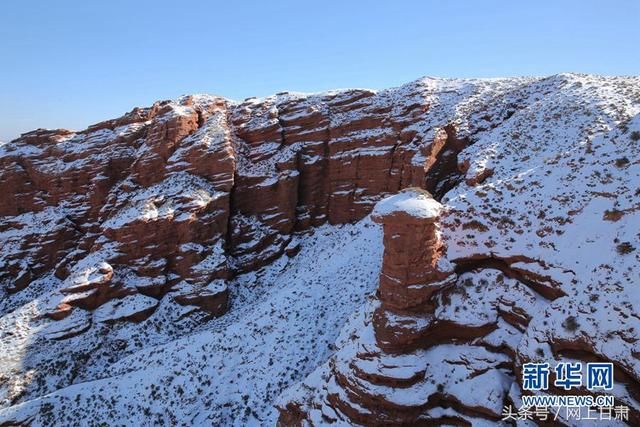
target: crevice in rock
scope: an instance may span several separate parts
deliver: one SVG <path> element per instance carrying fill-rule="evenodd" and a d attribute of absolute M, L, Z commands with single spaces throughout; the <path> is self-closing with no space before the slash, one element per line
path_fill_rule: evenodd
<path fill-rule="evenodd" d="M 530 288 L 548 300 L 553 300 L 566 295 L 562 289 L 548 277 L 538 276 L 539 281 L 533 280 L 534 275 L 533 273 L 525 275 L 522 271 L 513 268 L 511 264 L 521 261 L 531 261 L 529 258 L 523 257 L 500 258 L 493 255 L 471 258 L 462 258 L 454 259 L 455 271 L 458 275 L 468 272 L 485 269 L 494 269 L 500 271 L 508 277 L 517 280 Z M 543 280 L 547 283 L 543 285 Z"/>
<path fill-rule="evenodd" d="M 197 125 L 198 129 L 202 128 L 206 121 L 203 113 L 201 109 L 197 108 L 195 110 L 197 114 L 198 118 L 197 121 Z"/>
<path fill-rule="evenodd" d="M 277 104 L 276 103 L 275 109 L 276 107 L 276 118 L 278 122 L 280 137 L 280 145 L 278 149 L 280 149 L 288 144 L 285 142 L 287 141 L 285 127 L 285 125 L 280 115 L 280 110 Z"/>
<path fill-rule="evenodd" d="M 437 154 L 435 162 L 425 175 L 424 184 L 425 188 L 433 195 L 436 200 L 441 201 L 445 194 L 462 182 L 463 174 L 458 167 L 458 154 L 470 144 L 469 138 L 457 138 L 455 126 L 451 124 L 444 127 L 446 134 L 446 140 L 444 144 Z"/>

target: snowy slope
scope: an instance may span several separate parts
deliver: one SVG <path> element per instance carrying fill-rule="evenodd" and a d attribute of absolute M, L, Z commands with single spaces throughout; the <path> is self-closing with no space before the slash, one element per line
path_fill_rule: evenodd
<path fill-rule="evenodd" d="M 498 424 L 505 404 L 519 406 L 521 394 L 520 374 L 523 363 L 611 361 L 615 366 L 617 386 L 611 392 L 619 403 L 632 408 L 628 424 L 638 423 L 640 371 L 640 270 L 640 216 L 640 78 L 608 78 L 571 74 L 555 76 L 529 84 L 509 94 L 517 106 L 499 126 L 486 126 L 494 114 L 488 106 L 480 120 L 466 115 L 458 127 L 472 132 L 473 143 L 457 157 L 465 172 L 465 181 L 445 194 L 440 234 L 447 247 L 446 259 L 456 265 L 457 283 L 436 296 L 434 312 L 415 312 L 396 317 L 420 339 L 416 349 L 382 349 L 375 324 L 381 302 L 372 303 L 342 334 L 358 334 L 355 340 L 342 340 L 330 361 L 282 396 L 279 404 L 288 419 L 303 419 L 317 425 L 328 423 L 415 423 L 432 421 L 480 425 Z M 583 425 L 562 415 L 560 419 L 568 425 Z M 611 425 L 624 425 L 623 420 L 611 421 Z M 559 394 L 553 387 L 547 394 Z"/>
<path fill-rule="evenodd" d="M 639 412 L 640 335 L 640 79 L 564 74 L 545 78 L 485 79 L 423 79 L 386 91 L 349 90 L 315 94 L 284 94 L 237 103 L 202 95 L 159 104 L 81 133 L 57 133 L 43 144 L 40 134 L 0 146 L 4 168 L 26 178 L 3 181 L 32 205 L 10 205 L 0 223 L 0 279 L 8 288 L 29 274 L 28 285 L 0 290 L 0 422 L 30 422 L 34 425 L 154 425 L 273 425 L 284 407 L 293 401 L 311 423 L 353 424 L 356 415 L 392 422 L 395 413 L 387 407 L 418 408 L 434 394 L 443 402 L 418 413 L 419 418 L 494 425 L 504 403 L 519 401 L 518 366 L 525 362 L 591 357 L 613 361 L 624 376 L 614 395 Z M 434 320 L 446 325 L 445 332 L 414 351 L 388 353 L 378 347 L 372 320 L 381 303 L 376 295 L 383 253 L 381 228 L 366 216 L 381 198 L 409 186 L 430 187 L 444 205 L 378 205 L 379 212 L 413 209 L 430 218 L 440 215 L 440 233 L 446 249 L 442 262 L 455 268 L 455 285 L 433 298 L 437 308 L 429 318 L 404 313 L 393 318 L 398 324 L 427 329 Z M 176 304 L 171 297 L 194 289 L 206 296 L 230 292 L 228 313 L 216 318 L 192 304 Z M 69 310 L 61 301 L 88 301 L 106 285 L 111 295 L 95 305 Z M 424 377 L 410 388 L 376 382 L 381 377 L 407 382 L 418 373 Z M 59 185 L 45 196 L 39 187 L 51 172 Z M 120 162 L 127 164 L 118 176 L 107 176 Z M 449 342 L 448 332 L 473 338 Z M 48 254 L 60 252 L 63 262 L 52 263 Z M 56 276 L 66 268 L 70 274 L 62 280 Z M 379 406 L 366 407 L 370 396 Z M 74 242 L 58 249 L 58 241 Z"/>
<path fill-rule="evenodd" d="M 64 346 L 55 347 L 56 365 L 49 368 L 48 380 L 52 382 L 67 372 L 59 366 L 78 363 L 74 385 L 57 390 L 38 399 L 3 410 L 0 414 L 2 420 L 35 418 L 36 424 L 48 425 L 55 422 L 89 419 L 95 424 L 151 425 L 158 423 L 177 425 L 266 425 L 275 423 L 278 414 L 271 403 L 285 387 L 300 379 L 328 357 L 339 330 L 346 319 L 375 288 L 381 255 L 379 226 L 364 220 L 355 225 L 338 227 L 324 226 L 299 239 L 302 251 L 294 258 L 284 257 L 260 271 L 240 276 L 232 282 L 233 308 L 225 316 L 205 323 L 190 331 L 187 326 L 168 337 L 165 328 L 177 315 L 160 310 L 145 322 L 136 326 L 125 325 L 103 334 L 99 329 L 90 337 L 83 335 L 64 341 Z M 24 337 L 38 336 L 43 323 L 24 320 L 38 302 L 34 302 L 2 318 L 2 361 L 20 360 L 26 350 L 37 358 L 37 348 L 30 348 Z M 80 352 L 91 355 L 80 363 L 73 357 Z M 20 338 L 5 333 L 18 327 Z M 35 415 L 41 406 L 53 409 Z M 4 362 L 1 369 L 9 367 Z"/>

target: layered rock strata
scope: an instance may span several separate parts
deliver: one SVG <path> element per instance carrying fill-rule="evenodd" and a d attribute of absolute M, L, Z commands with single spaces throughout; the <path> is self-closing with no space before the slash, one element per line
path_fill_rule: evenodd
<path fill-rule="evenodd" d="M 0 399 L 0 423 L 50 425 L 60 413 L 70 425 L 90 419 L 110 425 L 126 419 L 164 423 L 272 424 L 278 416 L 272 406 L 280 392 L 293 385 L 279 400 L 282 424 L 496 425 L 503 405 L 521 403 L 520 366 L 525 362 L 610 361 L 615 365 L 614 398 L 630 408 L 628 424 L 638 424 L 640 371 L 640 295 L 638 291 L 640 188 L 640 80 L 636 77 L 606 77 L 566 74 L 543 78 L 460 80 L 425 78 L 398 88 L 381 91 L 354 89 L 307 95 L 288 93 L 240 102 L 200 95 L 160 102 L 80 131 L 37 130 L 0 147 Z M 378 242 L 385 244 L 378 293 L 349 321 L 334 346 L 332 342 L 346 317 L 376 285 Z M 383 243 L 369 220 L 343 227 L 366 216 L 381 198 L 411 186 L 374 215 L 386 231 Z M 405 203 L 434 206 L 435 202 L 416 188 L 427 189 L 443 207 L 423 216 L 403 212 Z M 575 393 L 594 393 L 580 386 Z"/>
<path fill-rule="evenodd" d="M 616 404 L 630 407 L 628 420 L 632 425 L 639 420 L 635 404 L 638 400 L 637 362 L 630 361 L 637 338 L 632 327 L 614 331 L 595 324 L 608 316 L 594 307 L 586 317 L 579 307 L 587 302 L 570 302 L 556 293 L 546 297 L 542 293 L 551 275 L 564 274 L 530 260 L 511 260 L 486 263 L 458 258 L 457 264 L 449 262 L 439 229 L 445 209 L 424 190 L 408 189 L 379 203 L 372 213 L 374 220 L 384 225 L 384 252 L 377 295 L 348 325 L 337 342 L 338 351 L 327 363 L 281 396 L 279 426 L 345 424 L 374 426 L 391 425 L 495 425 L 500 423 L 504 406 L 519 407 L 522 391 L 521 368 L 524 363 L 575 360 L 584 363 L 594 361 L 612 361 L 616 369 L 616 380 L 624 387 L 608 392 L 616 397 Z M 631 304 L 619 302 L 615 307 L 615 316 L 626 316 L 634 324 L 640 319 Z M 569 392 L 553 386 L 553 374 L 549 394 L 565 394 Z M 623 334 L 626 345 L 612 343 L 613 335 Z M 556 421 L 563 425 L 573 425 L 561 415 Z M 600 394 L 587 391 L 583 384 L 578 393 Z M 554 312 L 567 313 L 566 317 L 556 316 Z"/>
<path fill-rule="evenodd" d="M 383 225 L 384 235 L 384 251 L 378 291 L 380 306 L 374 311 L 373 324 L 376 335 L 376 340 L 380 348 L 396 352 L 418 348 L 436 328 L 434 314 L 436 307 L 433 303 L 434 295 L 455 282 L 455 275 L 451 267 L 442 256 L 444 249 L 440 236 L 438 221 L 442 207 L 428 192 L 418 189 L 410 189 L 379 203 L 373 211 L 373 219 Z"/>
<path fill-rule="evenodd" d="M 16 293 L 53 271 L 60 281 L 58 298 L 51 298 L 46 316 L 60 321 L 77 308 L 91 311 L 113 300 L 126 307 L 128 299 L 147 297 L 148 304 L 131 304 L 132 314 L 121 318 L 136 321 L 153 313 L 152 299 L 159 300 L 169 292 L 176 303 L 195 306 L 215 316 L 226 312 L 228 295 L 225 279 L 263 266 L 283 254 L 294 233 L 328 222 L 335 224 L 357 221 L 369 213 L 379 196 L 408 186 L 445 185 L 456 176 L 455 155 L 461 146 L 452 126 L 433 128 L 422 124 L 429 109 L 428 87 L 423 83 L 388 91 L 348 90 L 316 95 L 283 94 L 236 103 L 218 97 L 194 96 L 154 104 L 151 108 L 136 109 L 120 118 L 95 125 L 82 132 L 36 130 L 2 147 L 0 181 L 4 190 L 0 196 L 1 266 L 2 293 Z M 453 156 L 447 167 L 434 170 L 439 155 Z"/>

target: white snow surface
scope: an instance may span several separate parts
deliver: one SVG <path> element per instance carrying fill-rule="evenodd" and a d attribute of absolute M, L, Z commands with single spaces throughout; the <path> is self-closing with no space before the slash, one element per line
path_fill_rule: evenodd
<path fill-rule="evenodd" d="M 404 213 L 410 216 L 420 219 L 432 219 L 438 217 L 441 211 L 442 205 L 431 197 L 423 192 L 412 189 L 408 189 L 403 191 L 396 195 L 390 196 L 377 203 L 373 211 L 373 215 L 381 217 L 398 213 Z"/>
<path fill-rule="evenodd" d="M 549 343 L 584 342 L 586 351 L 597 358 L 614 362 L 618 371 L 623 371 L 636 381 L 640 376 L 638 349 L 640 325 L 640 295 L 638 291 L 640 256 L 640 78 L 609 78 L 577 74 L 563 74 L 533 81 L 513 81 L 507 91 L 503 81 L 430 81 L 437 88 L 438 102 L 452 102 L 440 93 L 448 86 L 455 101 L 447 107 L 435 108 L 434 117 L 442 113 L 455 118 L 459 137 L 468 131 L 473 143 L 458 156 L 458 163 L 465 166 L 467 182 L 462 182 L 444 196 L 441 229 L 449 260 L 513 259 L 510 267 L 533 277 L 532 281 L 561 290 L 565 295 L 551 301 L 517 281 L 500 279 L 488 269 L 461 274 L 446 303 L 440 298 L 436 317 L 467 326 L 497 324 L 495 331 L 468 345 L 439 345 L 383 360 L 372 370 L 378 375 L 388 366 L 415 359 L 412 369 L 426 369 L 426 378 L 436 378 L 436 382 L 416 384 L 412 389 L 376 386 L 360 378 L 353 379 L 359 389 L 385 400 L 419 406 L 425 403 L 439 381 L 456 399 L 469 407 L 479 405 L 499 415 L 506 394 L 517 404 L 519 389 L 512 372 L 489 371 L 493 374 L 467 378 L 460 389 L 454 390 L 445 378 L 457 378 L 457 372 L 446 369 L 446 360 L 463 355 L 476 372 L 483 372 L 483 365 L 471 360 L 488 345 L 492 348 L 509 347 L 516 354 L 515 367 L 527 360 L 553 363 L 567 359 L 552 351 Z M 336 382 L 331 367 L 348 376 L 352 366 L 377 351 L 370 322 L 372 307 L 343 330 L 342 336 L 353 337 L 337 344 L 339 350 L 332 359 L 283 395 L 280 406 L 293 402 L 304 408 L 310 421 L 321 424 L 325 416 L 345 421 L 326 400 L 330 393 L 343 401 L 354 403 Z M 530 324 L 521 331 L 505 322 L 500 312 L 531 316 Z M 621 384 L 612 391 L 618 400 L 638 410 L 640 402 Z M 486 103 L 494 86 L 502 94 L 479 110 L 473 105 L 480 99 Z M 457 416 L 481 426 L 481 421 L 457 412 Z M 352 409 L 365 415 L 368 410 L 353 403 Z M 482 378 L 479 389 L 471 378 Z M 468 278 L 477 284 L 465 289 Z M 581 425 L 566 419 L 567 425 Z M 446 358 L 438 354 L 444 347 Z"/>
<path fill-rule="evenodd" d="M 430 105 L 425 117 L 410 128 L 425 137 L 454 122 L 459 137 L 470 137 L 473 144 L 461 153 L 458 160 L 465 163 L 467 180 L 492 173 L 475 187 L 463 182 L 443 197 L 442 230 L 448 261 L 477 256 L 526 256 L 531 262 L 518 261 L 511 266 L 557 281 L 566 295 L 551 303 L 509 280 L 487 292 L 484 288 L 469 289 L 463 300 L 475 302 L 472 310 L 456 310 L 464 295 L 454 294 L 450 306 L 439 309 L 441 318 L 478 326 L 499 317 L 494 309 L 517 304 L 534 317 L 524 334 L 498 319 L 499 328 L 482 339 L 495 347 L 505 344 L 532 360 L 549 360 L 551 353 L 545 339 L 572 339 L 579 335 L 596 340 L 595 353 L 640 378 L 637 350 L 640 327 L 640 274 L 640 142 L 633 135 L 640 135 L 640 77 L 610 78 L 577 74 L 563 74 L 546 78 L 486 79 L 422 79 L 399 88 L 377 92 L 374 103 L 386 98 L 402 101 L 397 108 L 426 100 Z M 360 344 L 373 342 L 372 328 L 352 329 L 368 323 L 361 305 L 377 286 L 382 250 L 380 228 L 368 218 L 354 225 L 318 227 L 312 234 L 293 237 L 302 247 L 295 259 L 284 256 L 256 273 L 245 274 L 230 282 L 232 309 L 221 318 L 210 320 L 185 315 L 192 309 L 161 300 L 155 313 L 142 323 L 93 324 L 88 332 L 60 343 L 54 337 L 70 328 L 85 329 L 92 319 L 81 311 L 61 324 L 40 317 L 62 282 L 50 275 L 35 281 L 11 299 L 0 299 L 0 421 L 32 421 L 33 425 L 79 422 L 133 425 L 273 425 L 278 415 L 273 406 L 282 391 L 295 384 L 279 401 L 304 397 L 301 387 L 318 387 L 336 345 L 347 356 L 358 347 L 349 338 L 359 332 Z M 68 215 L 66 206 L 14 216 L 15 227 L 0 231 L 0 249 L 11 251 L 25 233 L 53 228 Z M 375 213 L 401 211 L 429 219 L 440 212 L 435 206 L 402 193 L 378 205 Z M 173 215 L 173 206 L 144 191 L 125 215 L 110 220 L 126 222 L 139 217 Z M 479 378 L 473 385 L 474 395 L 457 388 L 455 392 L 474 405 L 487 389 L 508 390 L 510 378 L 495 371 Z M 411 361 L 457 359 L 468 348 L 448 345 L 402 357 L 412 369 Z M 60 149 L 69 153 L 84 149 L 90 141 L 73 136 L 59 141 Z M 273 109 L 283 99 L 305 99 L 311 107 L 319 95 L 288 94 L 271 97 Z M 275 162 L 239 165 L 247 175 L 273 169 Z M 106 144 L 128 128 L 116 132 L 100 130 L 90 136 Z M 202 184 L 195 200 L 204 202 L 219 195 Z M 8 397 L 23 392 L 36 398 L 14 405 Z M 387 389 L 390 398 L 400 402 L 417 398 Z M 574 332 L 562 326 L 568 316 L 574 316 L 580 326 Z M 83 166 L 62 162 L 39 167 L 60 169 Z M 331 117 L 333 125 L 353 118 L 346 113 Z M 260 125 L 274 126 L 274 115 L 265 114 Z M 295 145 L 280 153 L 280 161 L 294 154 Z M 21 365 L 28 362 L 40 372 L 21 372 Z M 493 410 L 499 410 L 501 394 L 492 395 Z M 605 220 L 608 211 L 622 214 L 619 220 Z M 221 138 L 214 132 L 208 144 L 215 148 Z M 14 149 L 11 144 L 2 144 L 0 157 Z M 474 349 L 467 354 L 485 358 L 484 349 Z M 492 274 L 476 274 L 494 285 Z M 356 312 L 346 329 L 339 332 L 348 317 Z M 424 164 L 424 156 L 415 155 L 414 164 Z M 432 415 L 453 411 L 434 407 Z M 361 152 L 376 153 L 376 148 L 366 147 Z M 345 393 L 330 383 L 331 392 Z M 40 150 L 31 145 L 21 150 Z"/>
<path fill-rule="evenodd" d="M 113 359 L 103 360 L 99 354 L 76 368 L 79 372 L 72 385 L 58 389 L 52 384 L 50 393 L 34 400 L 0 410 L 0 421 L 33 419 L 33 425 L 49 425 L 53 421 L 90 419 L 91 423 L 115 425 L 273 425 L 278 417 L 273 402 L 285 388 L 300 380 L 329 357 L 335 340 L 346 319 L 376 287 L 381 260 L 381 232 L 379 226 L 366 219 L 354 225 L 318 227 L 309 235 L 295 237 L 301 245 L 301 250 L 292 260 L 285 256 L 260 271 L 241 276 L 231 282 L 232 308 L 223 317 L 209 321 L 193 330 L 180 330 L 177 336 L 169 336 L 167 330 L 157 330 L 177 315 L 160 308 L 151 318 L 139 325 L 118 324 L 103 337 L 97 329 L 90 337 L 83 335 L 65 340 L 63 346 L 57 347 L 58 360 L 64 360 L 79 350 L 95 347 L 110 347 Z M 43 344 L 42 330 L 52 321 L 27 322 L 39 305 L 36 300 L 1 318 L 0 331 L 19 330 L 19 336 L 3 335 L 0 347 L 6 361 L 15 359 L 16 363 Z M 46 405 L 69 408 L 64 413 L 35 415 Z M 11 373 L 11 366 L 2 365 L 0 375 Z M 134 351 L 122 350 L 122 346 L 134 347 Z M 56 374 L 51 373 L 49 380 L 55 382 Z"/>

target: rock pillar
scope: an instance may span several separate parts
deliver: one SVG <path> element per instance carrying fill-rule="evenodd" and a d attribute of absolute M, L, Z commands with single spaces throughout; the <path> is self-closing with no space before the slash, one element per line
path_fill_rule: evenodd
<path fill-rule="evenodd" d="M 377 204 L 373 212 L 373 220 L 383 225 L 384 233 L 384 252 L 378 292 L 380 306 L 374 315 L 374 324 L 376 331 L 376 337 L 381 348 L 393 351 L 408 350 L 418 344 L 419 338 L 425 334 L 431 325 L 435 308 L 432 299 L 433 294 L 452 284 L 455 279 L 451 265 L 443 258 L 444 246 L 440 238 L 438 222 L 443 207 L 425 190 L 410 188 L 384 200 Z"/>

